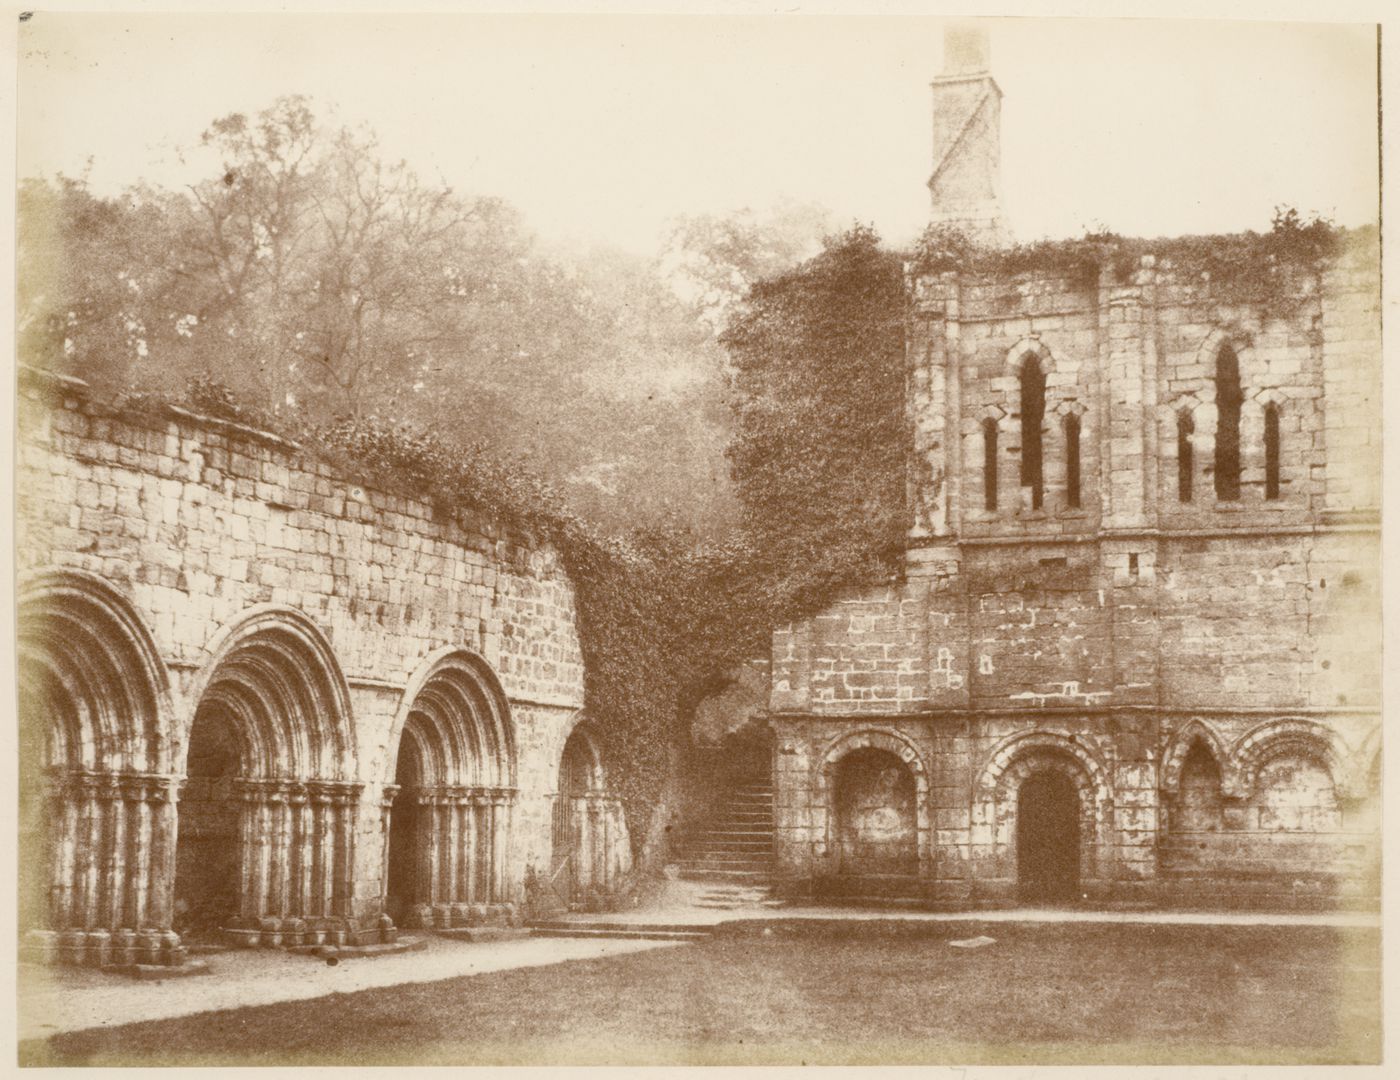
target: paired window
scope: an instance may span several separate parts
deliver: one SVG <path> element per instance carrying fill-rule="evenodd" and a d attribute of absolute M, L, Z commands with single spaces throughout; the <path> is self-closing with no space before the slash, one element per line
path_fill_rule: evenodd
<path fill-rule="evenodd" d="M 1217 500 L 1236 501 L 1241 498 L 1241 414 L 1244 397 L 1241 384 L 1238 357 L 1234 349 L 1227 342 L 1216 354 L 1215 384 L 1217 415 L 1214 450 L 1214 488 Z M 1281 498 L 1281 441 L 1280 408 L 1275 402 L 1265 405 L 1263 436 L 1265 459 L 1264 495 L 1267 501 Z M 1177 418 L 1178 498 L 1181 503 L 1191 502 L 1195 462 L 1193 444 L 1194 422 L 1187 412 Z"/>
<path fill-rule="evenodd" d="M 1214 487 L 1217 500 L 1239 501 L 1241 489 L 1241 414 L 1244 400 L 1237 353 L 1227 342 L 1216 354 L 1215 380 L 1217 419 L 1214 447 Z M 1021 427 L 1020 486 L 1030 489 L 1032 510 L 1044 507 L 1044 450 L 1043 433 L 1046 397 L 1046 377 L 1038 356 L 1030 353 L 1023 362 L 1020 374 L 1020 423 Z M 1279 404 L 1271 403 L 1264 408 L 1263 440 L 1265 457 L 1264 496 L 1267 501 L 1281 498 L 1281 420 Z M 1188 411 L 1177 417 L 1177 493 L 1180 503 L 1191 503 L 1196 464 L 1194 419 Z M 1066 505 L 1072 509 L 1081 506 L 1081 418 L 1072 413 L 1063 420 L 1065 463 Z M 998 509 L 998 421 L 986 418 L 982 424 L 984 464 L 984 505 L 989 512 Z"/>
<path fill-rule="evenodd" d="M 1037 356 L 1029 353 L 1023 361 L 1020 373 L 1020 486 L 1031 491 L 1031 509 L 1043 509 L 1045 485 L 1044 452 L 1044 428 L 1046 397 L 1046 375 Z M 1081 421 L 1079 415 L 1070 414 L 1063 421 L 1065 459 L 1066 503 L 1071 509 L 1081 505 Z M 998 506 L 998 425 L 995 419 L 987 418 L 982 422 L 983 452 L 984 504 L 986 510 L 996 510 Z"/>

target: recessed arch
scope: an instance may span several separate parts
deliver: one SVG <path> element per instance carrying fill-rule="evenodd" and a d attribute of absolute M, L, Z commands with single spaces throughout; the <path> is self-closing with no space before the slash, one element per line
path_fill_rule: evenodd
<path fill-rule="evenodd" d="M 992 751 L 978 777 L 976 788 L 980 791 L 994 790 L 1004 784 L 1014 764 L 1032 750 L 1057 751 L 1069 756 L 1079 763 L 1096 791 L 1107 797 L 1109 793 L 1106 770 L 1095 751 L 1075 736 L 1052 731 L 1034 730 L 1014 734 L 1003 740 Z"/>
<path fill-rule="evenodd" d="M 1298 718 L 1284 718 L 1263 722 L 1241 735 L 1230 750 L 1229 766 L 1236 779 L 1238 795 L 1247 797 L 1253 793 L 1260 768 L 1274 758 L 1289 754 L 1310 758 L 1325 766 L 1336 784 L 1341 785 L 1346 775 L 1345 756 L 1338 735 L 1329 728 L 1314 721 Z"/>
<path fill-rule="evenodd" d="M 836 737 L 828 743 L 819 760 L 817 783 L 820 791 L 827 786 L 831 769 L 842 757 L 854 750 L 866 748 L 873 748 L 885 750 L 900 758 L 913 772 L 921 794 L 926 796 L 928 786 L 927 771 L 917 747 L 909 737 L 897 729 L 882 727 L 864 727 Z"/>
<path fill-rule="evenodd" d="M 20 576 L 17 609 L 17 667 L 19 698 L 19 828 L 22 853 L 19 877 L 20 926 L 38 932 L 72 932 L 59 957 L 69 963 L 108 963 L 101 950 L 113 931 L 170 930 L 168 858 L 173 830 L 173 791 L 169 774 L 171 698 L 168 674 L 151 635 L 131 601 L 109 583 L 87 572 L 51 567 Z M 163 946 L 145 950 L 145 963 L 179 963 L 178 939 L 171 933 Z"/>
<path fill-rule="evenodd" d="M 631 867 L 631 847 L 621 799 L 611 790 L 602 741 L 594 725 L 580 711 L 568 729 L 559 753 L 551 823 L 551 852 L 546 885 L 556 902 L 573 907 L 613 894 Z"/>
<path fill-rule="evenodd" d="M 509 900 L 506 865 L 516 784 L 516 740 L 508 699 L 491 665 L 476 652 L 457 646 L 443 646 L 424 658 L 407 683 L 392 723 L 381 774 L 386 786 L 382 812 L 385 841 L 382 902 L 392 917 L 412 926 L 457 925 L 465 922 L 472 906 Z"/>
<path fill-rule="evenodd" d="M 1223 794 L 1231 795 L 1235 786 L 1230 770 L 1230 756 L 1224 741 L 1216 731 L 1201 719 L 1194 718 L 1170 736 L 1164 748 L 1159 773 L 1159 789 L 1167 795 L 1177 795 L 1180 790 L 1182 768 L 1193 746 L 1201 744 L 1214 759 L 1221 772 Z"/>
<path fill-rule="evenodd" d="M 348 687 L 327 635 L 305 614 L 280 604 L 250 607 L 211 636 L 188 696 L 193 706 L 180 741 L 176 766 L 184 775 L 174 873 L 177 926 L 186 934 L 249 934 L 266 944 L 299 944 L 306 933 L 318 944 L 329 934 L 346 934 L 354 890 L 355 817 L 362 785 L 357 776 L 357 749 Z M 294 939 L 283 938 L 282 920 L 292 920 Z"/>
<path fill-rule="evenodd" d="M 105 580 L 83 571 L 50 569 L 21 576 L 17 603 L 17 636 L 22 726 L 31 726 L 36 712 L 53 731 L 44 735 L 44 765 L 98 771 L 166 772 L 169 767 L 170 681 L 151 634 L 129 600 Z"/>
<path fill-rule="evenodd" d="M 1095 751 L 1078 736 L 1055 731 L 1031 730 L 1010 735 L 993 748 L 974 782 L 972 795 L 971 840 L 974 861 L 979 875 L 1010 894 L 1018 889 L 1021 789 L 1025 783 L 1046 773 L 1057 773 L 1077 792 L 1078 816 L 1075 839 L 1079 847 L 1078 886 L 1086 890 L 1101 890 L 1111 876 L 1113 801 L 1105 767 Z"/>
<path fill-rule="evenodd" d="M 514 787 L 516 783 L 516 739 L 509 701 L 493 668 L 480 654 L 458 645 L 439 648 L 424 658 L 406 684 L 390 730 L 386 758 L 381 773 L 385 782 L 393 782 L 403 731 L 415 714 L 440 736 L 437 741 L 443 756 L 435 783 Z"/>
<path fill-rule="evenodd" d="M 928 771 L 921 755 L 910 737 L 896 728 L 871 725 L 844 733 L 831 740 L 815 760 L 813 777 L 815 822 L 814 826 L 818 835 L 823 837 L 825 854 L 833 871 L 839 871 L 840 825 L 839 782 L 842 761 L 857 751 L 880 751 L 896 759 L 909 772 L 913 790 L 913 821 L 917 872 L 920 877 L 925 875 L 929 855 L 930 805 Z"/>
<path fill-rule="evenodd" d="M 220 708 L 233 717 L 246 755 L 242 775 L 251 778 L 352 780 L 357 774 L 357 749 L 348 687 L 328 638 L 313 621 L 299 611 L 279 605 L 259 605 L 248 609 L 218 630 L 204 648 L 205 658 L 187 696 L 196 704 L 182 737 L 176 768 L 184 771 L 189 732 L 200 709 Z"/>

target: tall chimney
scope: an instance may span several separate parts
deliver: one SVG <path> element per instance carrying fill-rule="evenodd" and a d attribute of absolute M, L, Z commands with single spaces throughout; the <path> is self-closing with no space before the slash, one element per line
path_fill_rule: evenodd
<path fill-rule="evenodd" d="M 1000 205 L 1000 116 L 1001 92 L 990 72 L 990 50 L 987 29 L 976 23 L 952 23 L 945 28 L 943 70 L 933 81 L 933 171 L 928 183 L 931 195 L 931 222 L 955 227 L 980 243 L 998 245 L 1008 242 Z"/>

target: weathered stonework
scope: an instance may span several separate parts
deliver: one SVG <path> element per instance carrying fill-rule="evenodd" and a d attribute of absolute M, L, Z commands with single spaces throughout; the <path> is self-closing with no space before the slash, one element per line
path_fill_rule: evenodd
<path fill-rule="evenodd" d="M 95 400 L 80 382 L 24 373 L 19 401 L 17 557 L 20 580 L 20 667 L 28 842 L 24 916 L 37 949 L 73 962 L 179 962 L 179 926 L 190 896 L 215 903 L 224 929 L 261 944 L 363 943 L 391 938 L 388 850 L 395 812 L 415 817 L 397 907 L 438 926 L 517 919 L 528 867 L 547 882 L 572 843 L 587 845 L 586 887 L 609 888 L 631 863 L 625 827 L 595 749 L 586 776 L 561 796 L 561 764 L 583 706 L 583 676 L 571 585 L 550 547 L 370 484 L 271 435 L 169 408 L 153 413 L 114 410 Z M 222 872 L 205 855 L 232 851 Z"/>
<path fill-rule="evenodd" d="M 1105 278 L 1089 288 L 1046 274 L 992 280 L 951 274 L 912 277 L 908 382 L 913 516 L 901 581 L 848 594 L 814 617 L 774 633 L 771 711 L 775 731 L 778 857 L 787 890 L 898 891 L 937 903 L 1008 902 L 1024 891 L 1027 835 L 1016 820 L 1023 780 L 1059 770 L 1073 787 L 1078 892 L 1101 899 L 1194 903 L 1329 903 L 1345 895 L 1374 899 L 1380 739 L 1379 550 L 1379 292 L 1376 248 L 1364 238 L 1316 275 L 1298 274 L 1283 310 L 1218 297 L 1208 284 L 1147 257 L 1129 285 Z M 871 744 L 910 770 L 917 798 L 906 823 L 919 837 L 916 871 L 872 876 L 843 866 L 840 798 L 830 782 L 844 753 Z M 1216 496 L 1217 359 L 1227 347 L 1238 360 L 1239 497 Z M 1023 472 L 1022 371 L 1033 363 L 1044 377 L 1040 484 Z M 1071 425 L 1077 433 L 1078 498 L 1072 496 Z M 988 452 L 995 452 L 995 492 L 988 493 Z"/>

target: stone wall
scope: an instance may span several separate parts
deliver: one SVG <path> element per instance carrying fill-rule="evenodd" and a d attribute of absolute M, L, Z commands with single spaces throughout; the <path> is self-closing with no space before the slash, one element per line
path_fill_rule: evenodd
<path fill-rule="evenodd" d="M 94 692 L 95 735 L 80 704 L 71 708 L 76 738 L 72 755 L 36 734 L 36 752 L 54 771 L 148 775 L 176 800 L 194 720 L 201 708 L 249 720 L 232 726 L 261 748 L 244 761 L 241 784 L 291 784 L 270 797 L 295 846 L 305 837 L 305 860 L 293 854 L 290 874 L 344 873 L 344 882 L 307 890 L 357 932 L 377 924 L 384 895 L 384 847 L 405 724 L 444 744 L 421 751 L 437 770 L 435 794 L 456 833 L 444 832 L 438 898 L 466 901 L 467 879 L 449 883 L 448 848 L 498 844 L 496 877 L 477 901 L 518 904 L 527 866 L 547 874 L 552 860 L 552 816 L 563 749 L 583 706 L 583 674 L 571 585 L 551 548 L 479 518 L 455 515 L 308 454 L 275 436 L 171 408 L 118 411 L 94 399 L 81 383 L 25 373 L 20 391 L 16 550 L 21 582 L 21 668 L 33 674 L 23 722 L 36 730 L 59 719 L 84 692 L 77 682 L 91 660 L 56 628 L 89 597 L 131 641 L 131 655 L 150 654 L 145 673 L 113 669 L 113 686 L 135 686 L 130 717 Z M 340 798 L 347 798 L 344 844 L 310 822 L 317 797 Z M 169 890 L 177 841 L 171 817 L 167 869 L 155 868 L 154 890 Z M 55 841 L 70 859 L 91 860 L 84 837 Z M 118 900 L 103 903 L 110 930 L 124 921 Z"/>
<path fill-rule="evenodd" d="M 777 734 L 779 855 L 789 887 L 805 888 L 834 872 L 837 803 L 823 795 L 839 741 L 867 729 L 902 745 L 929 785 L 919 888 L 931 900 L 1010 899 L 1016 893 L 1015 812 L 1020 780 L 1049 768 L 1071 775 L 1082 811 L 1079 880 L 1090 895 L 1198 898 L 1235 892 L 1242 874 L 1273 898 L 1295 886 L 1311 897 L 1373 888 L 1352 879 L 1377 849 L 1372 820 L 1379 731 L 1379 294 L 1375 245 L 1364 235 L 1318 275 L 1295 275 L 1290 292 L 1269 304 L 1244 302 L 1149 256 L 1126 285 L 1105 276 L 1096 284 L 1031 273 L 1003 278 L 914 277 L 909 351 L 912 516 L 905 571 L 897 583 L 848 592 L 814 617 L 775 631 L 770 706 Z M 1239 497 L 1216 497 L 1217 359 L 1227 348 L 1238 359 L 1239 381 Z M 1192 828 L 1172 828 L 1181 759 L 1196 745 L 1222 774 L 1219 815 L 1186 811 Z M 1045 376 L 1040 501 L 1023 476 L 1022 374 L 1032 364 Z M 1267 410 L 1277 412 L 1276 498 L 1265 435 Z M 988 427 L 996 429 L 994 506 L 988 506 Z M 1071 427 L 1078 431 L 1078 499 L 1069 491 Z M 1187 492 L 1177 448 L 1190 452 Z M 1203 798 L 1198 767 L 1187 800 Z"/>

